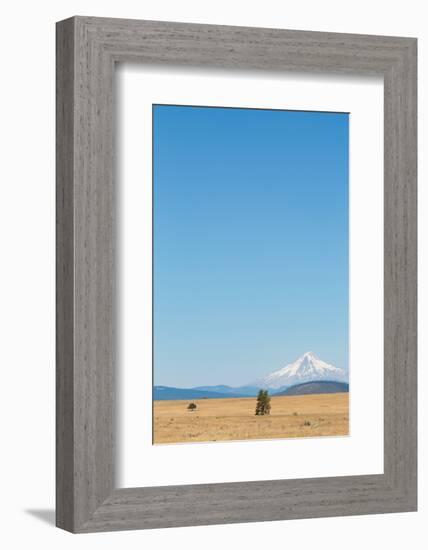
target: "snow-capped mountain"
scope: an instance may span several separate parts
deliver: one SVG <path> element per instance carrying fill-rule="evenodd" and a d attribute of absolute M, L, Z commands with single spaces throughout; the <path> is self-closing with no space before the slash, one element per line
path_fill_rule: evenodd
<path fill-rule="evenodd" d="M 276 389 L 291 386 L 305 382 L 326 380 L 333 381 L 347 381 L 347 374 L 345 370 L 333 366 L 319 359 L 311 352 L 307 352 L 294 362 L 280 369 L 269 374 L 265 377 L 258 380 L 253 385 L 264 388 Z"/>

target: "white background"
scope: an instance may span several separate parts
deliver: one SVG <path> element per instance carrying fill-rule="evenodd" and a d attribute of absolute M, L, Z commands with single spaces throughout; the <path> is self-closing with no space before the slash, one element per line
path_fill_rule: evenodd
<path fill-rule="evenodd" d="M 121 391 L 119 398 L 119 456 L 118 487 L 149 486 L 367 474 L 383 473 L 383 83 L 381 78 L 342 77 L 331 75 L 281 75 L 211 70 L 171 69 L 137 66 L 122 66 L 117 72 L 119 136 L 118 184 L 121 208 L 118 218 L 120 227 L 119 300 L 121 311 L 118 322 L 120 337 L 118 364 Z M 350 437 L 340 437 L 166 445 L 152 445 L 152 353 L 151 309 L 152 181 L 152 103 L 243 107 L 286 108 L 323 111 L 350 112 L 350 332 L 349 336 L 350 398 Z"/>
<path fill-rule="evenodd" d="M 321 548 L 349 550 L 380 546 L 391 549 L 426 547 L 427 503 L 428 489 L 426 468 L 420 468 L 420 504 L 418 513 L 175 529 L 73 536 L 52 527 L 54 499 L 54 90 L 54 22 L 73 14 L 154 19 L 314 30 L 419 36 L 420 98 L 419 116 L 420 134 L 419 167 L 420 189 L 420 281 L 428 280 L 426 237 L 428 230 L 427 199 L 428 112 L 425 98 L 428 93 L 426 44 L 428 40 L 424 3 L 418 0 L 395 4 L 387 0 L 348 2 L 339 1 L 259 2 L 220 0 L 215 2 L 147 0 L 143 3 L 129 0 L 84 0 L 25 2 L 17 0 L 3 5 L 2 16 L 1 126 L 2 147 L 0 212 L 1 266 L 0 275 L 1 357 L 2 379 L 0 405 L 1 439 L 1 543 L 4 548 L 83 549 L 144 548 L 232 548 L 237 545 L 252 549 L 274 546 L 304 549 Z M 426 393 L 428 352 L 427 339 L 421 337 L 419 353 L 420 370 L 419 391 L 421 397 Z M 427 299 L 426 284 L 419 288 L 420 312 L 420 335 L 426 335 L 428 330 L 426 313 Z M 419 448 L 421 465 L 428 461 L 427 428 L 420 430 Z M 420 399 L 419 425 L 427 427 L 428 401 Z"/>

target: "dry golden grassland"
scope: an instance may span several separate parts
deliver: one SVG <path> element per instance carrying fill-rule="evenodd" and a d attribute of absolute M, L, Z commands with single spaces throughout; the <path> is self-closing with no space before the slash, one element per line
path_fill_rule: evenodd
<path fill-rule="evenodd" d="M 255 416 L 256 398 L 199 399 L 195 401 L 197 408 L 195 412 L 189 412 L 187 408 L 190 401 L 154 401 L 154 444 L 192 442 L 307 437 L 334 436 L 349 435 L 349 393 L 344 393 L 297 396 L 280 396 L 271 398 L 271 414 L 266 416 Z"/>

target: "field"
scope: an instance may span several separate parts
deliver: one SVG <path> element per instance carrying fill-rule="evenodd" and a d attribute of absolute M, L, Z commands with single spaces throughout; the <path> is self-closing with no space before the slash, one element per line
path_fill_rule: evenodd
<path fill-rule="evenodd" d="M 311 437 L 349 435 L 349 393 L 326 394 L 271 397 L 271 415 L 255 416 L 256 398 L 203 399 L 195 401 L 197 408 L 194 412 L 189 412 L 187 408 L 190 401 L 154 401 L 154 444 L 171 443 L 237 440 Z"/>

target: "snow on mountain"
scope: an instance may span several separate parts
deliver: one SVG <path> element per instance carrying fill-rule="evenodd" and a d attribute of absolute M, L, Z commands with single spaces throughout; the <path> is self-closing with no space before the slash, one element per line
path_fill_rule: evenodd
<path fill-rule="evenodd" d="M 282 368 L 267 375 L 267 376 L 256 381 L 255 385 L 259 387 L 270 389 L 276 389 L 306 382 L 323 380 L 336 381 L 347 381 L 347 374 L 345 370 L 333 366 L 319 359 L 311 352 L 307 352 L 294 362 L 289 364 Z"/>

